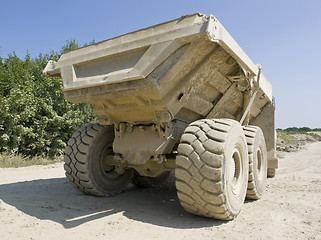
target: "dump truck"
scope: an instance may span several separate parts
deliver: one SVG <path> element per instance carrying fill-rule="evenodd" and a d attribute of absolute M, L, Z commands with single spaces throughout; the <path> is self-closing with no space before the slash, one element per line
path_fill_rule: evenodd
<path fill-rule="evenodd" d="M 144 187 L 156 187 L 164 184 L 172 172 L 174 172 L 178 199 L 185 210 L 196 215 L 225 220 L 232 220 L 238 215 L 246 198 L 259 200 L 265 189 L 267 176 L 274 177 L 278 162 L 275 151 L 274 103 L 271 84 L 261 72 L 261 66 L 254 64 L 218 20 L 213 15 L 207 16 L 196 13 L 110 39 L 63 54 L 57 62 L 49 61 L 44 71 L 44 75 L 62 78 L 65 99 L 73 103 L 89 102 L 100 123 L 86 125 L 74 133 L 65 148 L 64 165 L 66 176 L 74 187 L 87 194 L 99 196 L 112 196 L 125 190 L 129 183 Z"/>

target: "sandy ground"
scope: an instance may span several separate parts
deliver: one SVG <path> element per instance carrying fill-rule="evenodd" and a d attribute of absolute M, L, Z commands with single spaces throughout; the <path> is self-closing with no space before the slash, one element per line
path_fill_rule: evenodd
<path fill-rule="evenodd" d="M 181 207 L 176 196 L 173 178 L 167 187 L 155 189 L 141 189 L 130 185 L 126 192 L 115 197 L 105 198 L 87 196 L 74 189 L 65 178 L 61 163 L 48 166 L 37 166 L 14 169 L 0 169 L 0 239 L 78 239 L 176 239 L 300 239 L 321 239 L 321 143 L 313 143 L 298 152 L 290 153 L 282 153 L 279 169 L 275 178 L 268 180 L 267 191 L 260 201 L 246 201 L 241 213 L 234 221 L 226 222 L 194 216 L 185 212 Z"/>

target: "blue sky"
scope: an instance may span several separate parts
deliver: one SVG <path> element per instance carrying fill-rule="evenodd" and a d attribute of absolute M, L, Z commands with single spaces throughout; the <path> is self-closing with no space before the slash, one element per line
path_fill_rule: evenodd
<path fill-rule="evenodd" d="M 52 50 L 59 51 L 68 39 L 75 39 L 81 45 L 93 39 L 97 42 L 158 23 L 174 19 L 186 14 L 200 12 L 206 15 L 213 14 L 222 23 L 251 59 L 255 63 L 260 63 L 263 67 L 263 73 L 273 85 L 273 94 L 276 99 L 276 127 L 281 128 L 307 126 L 313 128 L 321 127 L 321 76 L 320 72 L 321 38 L 321 0 L 307 0 L 303 1 L 291 0 L 173 0 L 131 0 L 106 1 L 60 0 L 51 1 L 29 0 L 12 0 L 8 1 L 0 0 L 0 57 L 5 58 L 14 51 L 19 57 L 23 58 L 28 50 L 33 58 L 40 53 L 46 53 Z"/>

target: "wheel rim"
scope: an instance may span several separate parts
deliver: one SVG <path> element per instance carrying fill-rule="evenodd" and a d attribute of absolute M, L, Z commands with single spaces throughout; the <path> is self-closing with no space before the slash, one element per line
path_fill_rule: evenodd
<path fill-rule="evenodd" d="M 120 174 L 115 171 L 115 166 L 108 164 L 108 162 L 106 160 L 108 155 L 114 155 L 113 149 L 112 148 L 112 144 L 109 144 L 105 149 L 101 155 L 100 162 L 101 168 L 103 175 L 109 179 L 114 179 L 118 177 L 119 177 Z"/>
<path fill-rule="evenodd" d="M 263 152 L 261 148 L 262 147 L 259 147 L 256 154 L 257 162 L 257 167 L 256 169 L 258 174 L 258 178 L 261 179 L 263 178 Z"/>
<path fill-rule="evenodd" d="M 240 192 L 242 184 L 242 155 L 241 155 L 239 147 L 237 147 L 233 150 L 231 165 L 232 163 L 231 172 L 231 188 L 232 192 L 236 195 Z"/>

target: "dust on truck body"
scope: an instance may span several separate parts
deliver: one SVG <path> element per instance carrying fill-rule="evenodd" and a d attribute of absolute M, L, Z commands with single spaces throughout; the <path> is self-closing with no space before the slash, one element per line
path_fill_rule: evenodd
<path fill-rule="evenodd" d="M 63 54 L 58 62 L 50 61 L 43 72 L 49 76 L 62 76 L 65 99 L 74 103 L 89 102 L 99 118 L 99 124 L 91 124 L 83 127 L 73 134 L 65 150 L 65 169 L 67 177 L 74 187 L 88 194 L 103 196 L 111 196 L 124 190 L 130 181 L 139 186 L 152 187 L 164 184 L 171 171 L 175 170 L 175 178 L 178 197 L 183 208 L 190 213 L 213 218 L 228 220 L 234 219 L 241 210 L 245 197 L 252 199 L 259 199 L 264 191 L 267 176 L 274 176 L 277 163 L 275 147 L 274 110 L 271 84 L 261 73 L 260 66 L 254 64 L 214 16 L 207 17 L 197 13 L 117 37 Z"/>

